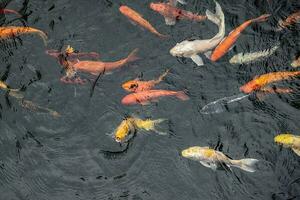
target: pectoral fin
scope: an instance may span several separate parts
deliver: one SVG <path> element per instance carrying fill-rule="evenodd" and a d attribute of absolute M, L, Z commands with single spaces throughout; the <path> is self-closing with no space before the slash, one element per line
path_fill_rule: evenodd
<path fill-rule="evenodd" d="M 210 59 L 212 52 L 213 51 L 208 51 L 204 53 L 205 56 L 209 59 Z"/>
<path fill-rule="evenodd" d="M 202 161 L 199 162 L 204 166 L 208 168 L 211 168 L 210 164 L 206 162 Z"/>
<path fill-rule="evenodd" d="M 176 19 L 175 18 L 165 17 L 165 21 L 166 25 L 170 25 L 171 26 L 176 24 Z"/>
<path fill-rule="evenodd" d="M 292 148 L 293 151 L 299 156 L 300 156 L 300 149 Z"/>
<path fill-rule="evenodd" d="M 203 66 L 204 64 L 202 59 L 199 55 L 195 54 L 190 57 L 193 61 L 193 62 L 197 64 L 197 66 Z"/>

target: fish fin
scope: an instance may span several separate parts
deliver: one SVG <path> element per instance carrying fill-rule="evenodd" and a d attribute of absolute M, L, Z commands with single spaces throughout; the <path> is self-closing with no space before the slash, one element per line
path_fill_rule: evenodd
<path fill-rule="evenodd" d="M 140 101 L 139 103 L 144 106 L 149 105 L 152 103 L 149 101 Z"/>
<path fill-rule="evenodd" d="M 231 162 L 232 166 L 237 167 L 245 171 L 250 172 L 254 172 L 256 171 L 255 166 L 256 163 L 260 161 L 259 160 L 250 158 L 246 158 L 248 159 L 235 160 L 231 160 Z"/>
<path fill-rule="evenodd" d="M 214 15 L 211 11 L 207 10 L 206 11 L 206 15 L 208 19 L 209 20 L 213 22 L 214 23 L 219 26 L 220 24 L 221 23 L 222 23 L 224 16 L 221 6 L 215 1 L 216 5 L 215 9 L 216 11 L 216 12 Z"/>
<path fill-rule="evenodd" d="M 300 149 L 292 148 L 293 151 L 299 156 L 300 156 Z"/>
<path fill-rule="evenodd" d="M 159 131 L 154 128 L 153 131 L 160 135 L 167 135 L 168 133 L 160 131 Z"/>
<path fill-rule="evenodd" d="M 209 59 L 210 59 L 212 52 L 213 51 L 208 51 L 204 53 L 205 56 Z"/>
<path fill-rule="evenodd" d="M 174 18 L 168 17 L 164 17 L 166 25 L 172 26 L 176 24 L 176 19 Z"/>
<path fill-rule="evenodd" d="M 42 31 L 38 31 L 37 34 L 41 37 L 43 41 L 45 46 L 47 46 L 48 40 L 47 42 L 48 38 L 47 35 Z"/>
<path fill-rule="evenodd" d="M 183 5 L 187 4 L 188 3 L 184 0 L 176 0 L 177 2 Z"/>
<path fill-rule="evenodd" d="M 137 47 L 136 49 L 135 49 L 129 54 L 127 58 L 127 62 L 132 62 L 139 59 L 139 56 L 138 58 L 137 54 L 139 50 Z"/>
<path fill-rule="evenodd" d="M 256 98 L 260 101 L 261 101 L 265 100 L 266 96 L 266 93 L 259 91 L 256 93 Z"/>
<path fill-rule="evenodd" d="M 164 73 L 159 76 L 158 81 L 160 82 L 165 78 L 163 77 L 167 76 L 170 70 L 171 69 L 167 69 Z"/>
<path fill-rule="evenodd" d="M 268 20 L 268 18 L 272 15 L 270 14 L 264 14 L 254 19 L 252 19 L 252 22 L 263 22 L 267 20 Z"/>
<path fill-rule="evenodd" d="M 204 161 L 199 161 L 202 165 L 208 168 L 211 168 L 210 164 Z"/>
<path fill-rule="evenodd" d="M 195 54 L 190 57 L 193 61 L 193 62 L 197 64 L 197 66 L 203 66 L 204 64 L 202 59 L 199 55 Z"/>
<path fill-rule="evenodd" d="M 189 100 L 189 96 L 186 95 L 184 91 L 180 91 L 176 93 L 176 97 L 181 100 L 184 101 Z"/>

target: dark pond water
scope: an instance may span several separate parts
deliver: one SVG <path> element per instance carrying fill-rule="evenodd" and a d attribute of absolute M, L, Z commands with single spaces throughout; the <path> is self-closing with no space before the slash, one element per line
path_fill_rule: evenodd
<path fill-rule="evenodd" d="M 24 94 L 26 99 L 59 112 L 62 117 L 55 118 L 47 113 L 35 112 L 21 107 L 17 100 L 6 95 L 6 91 L 0 91 L 1 118 L 0 123 L 0 200 L 119 199 L 179 199 L 237 199 L 300 199 L 300 158 L 289 149 L 281 148 L 273 142 L 274 135 L 288 131 L 294 134 L 299 134 L 300 104 L 299 93 L 300 80 L 286 81 L 279 84 L 296 90 L 293 94 L 269 95 L 261 101 L 254 98 L 247 98 L 231 106 L 223 113 L 211 115 L 204 115 L 199 112 L 204 105 L 219 98 L 239 94 L 239 87 L 257 75 L 275 71 L 291 70 L 290 63 L 300 49 L 299 26 L 293 29 L 280 32 L 273 31 L 279 19 L 284 18 L 300 7 L 299 0 L 282 1 L 270 0 L 219 1 L 224 11 L 226 23 L 226 34 L 246 20 L 268 12 L 273 15 L 268 22 L 252 25 L 245 30 L 233 49 L 217 63 L 213 63 L 206 59 L 204 67 L 198 67 L 189 59 L 177 59 L 169 54 L 169 50 L 178 42 L 188 38 L 210 38 L 217 33 L 217 27 L 208 21 L 197 23 L 186 21 L 180 21 L 173 27 L 166 26 L 162 16 L 150 10 L 148 6 L 151 1 L 131 0 L 50 0 L 5 1 L 2 6 L 19 11 L 26 16 L 21 20 L 12 15 L 1 16 L 1 25 L 26 25 L 41 29 L 48 34 L 49 42 L 46 48 L 38 36 L 21 36 L 18 40 L 1 41 L 0 57 L 1 63 L 0 71 L 1 76 L 6 72 L 6 82 L 13 88 L 26 87 Z M 45 54 L 45 49 L 60 49 L 70 45 L 77 50 L 84 52 L 90 51 L 99 52 L 103 61 L 110 61 L 122 58 L 135 48 L 139 48 L 140 60 L 112 73 L 100 77 L 91 96 L 92 84 L 96 77 L 86 74 L 80 74 L 91 81 L 84 85 L 65 84 L 59 81 L 63 74 L 62 69 L 56 60 Z M 185 102 L 172 98 L 162 98 L 159 102 L 146 106 L 124 106 L 119 102 L 127 93 L 121 87 L 122 82 L 141 76 L 148 81 L 157 77 L 168 68 L 172 70 L 158 88 L 174 90 L 188 90 L 191 99 Z M 236 159 L 247 157 L 260 159 L 259 168 L 254 174 L 234 168 L 232 172 L 221 170 L 214 171 L 203 166 L 196 162 L 181 157 L 180 152 L 187 147 L 197 145 L 215 148 Z M 168 137 L 152 133 L 139 132 L 127 147 L 119 144 L 106 134 L 112 133 L 126 115 L 134 114 L 142 118 L 166 118 L 170 120 L 159 128 L 168 132 Z M 170 39 L 162 40 L 137 26 L 133 26 L 118 10 L 120 4 L 125 4 L 140 12 L 162 33 L 170 35 Z M 246 65 L 232 65 L 227 61 L 236 53 L 262 50 L 274 45 L 280 40 L 280 47 L 273 56 L 265 60 Z M 206 9 L 214 11 L 215 3 L 209 0 L 190 0 L 187 5 L 180 7 L 194 12 L 204 14 Z"/>

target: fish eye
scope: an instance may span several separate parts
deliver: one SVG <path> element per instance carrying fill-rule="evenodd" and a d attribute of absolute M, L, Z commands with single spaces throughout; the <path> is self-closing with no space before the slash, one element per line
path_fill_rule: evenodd
<path fill-rule="evenodd" d="M 130 89 L 137 88 L 138 86 L 138 84 L 131 84 L 130 87 Z"/>

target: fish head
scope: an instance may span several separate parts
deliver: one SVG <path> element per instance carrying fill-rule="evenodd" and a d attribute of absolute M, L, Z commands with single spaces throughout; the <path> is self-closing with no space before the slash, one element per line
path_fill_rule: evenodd
<path fill-rule="evenodd" d="M 256 82 L 258 81 L 253 80 L 240 87 L 240 91 L 241 91 L 248 94 L 248 93 L 252 93 L 250 92 L 257 90 L 261 88 L 261 85 Z"/>
<path fill-rule="evenodd" d="M 163 4 L 161 3 L 150 3 L 150 8 L 155 11 L 161 13 L 165 8 Z"/>
<path fill-rule="evenodd" d="M 136 94 L 130 94 L 126 96 L 121 100 L 121 103 L 124 105 L 129 105 L 138 104 L 139 102 L 135 95 Z"/>
<path fill-rule="evenodd" d="M 291 134 L 285 133 L 287 134 L 282 134 L 278 135 L 275 137 L 274 138 L 274 142 L 285 146 L 289 146 L 293 145 L 294 136 Z"/>
<path fill-rule="evenodd" d="M 183 157 L 191 159 L 195 159 L 200 156 L 201 156 L 202 152 L 201 154 L 202 148 L 198 146 L 192 146 L 194 147 L 190 147 L 182 151 L 181 154 Z"/>
<path fill-rule="evenodd" d="M 130 120 L 126 119 L 125 120 L 124 119 L 120 125 L 119 125 L 114 134 L 114 138 L 116 142 L 121 143 L 127 141 L 130 136 L 130 133 L 134 132 L 134 127 L 131 122 Z"/>
<path fill-rule="evenodd" d="M 187 55 L 193 55 L 194 53 L 194 47 L 193 49 L 192 44 L 190 41 L 186 41 L 186 40 L 180 43 L 178 43 L 170 50 L 170 54 L 173 56 L 181 57 L 185 57 Z"/>
<path fill-rule="evenodd" d="M 139 85 L 137 80 L 130 80 L 132 81 L 128 81 L 122 84 L 122 88 L 127 91 L 131 92 L 135 92 Z"/>

